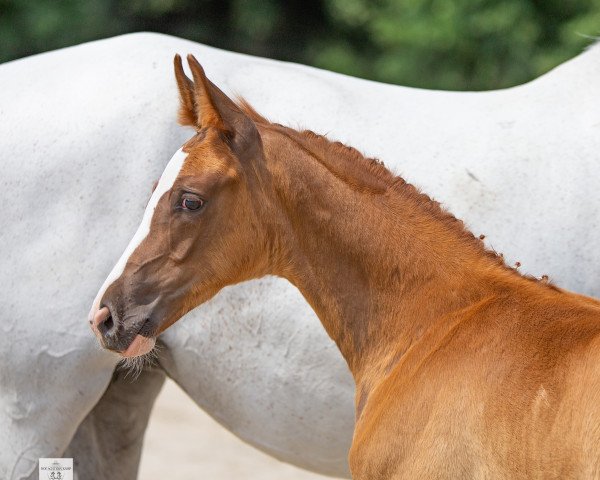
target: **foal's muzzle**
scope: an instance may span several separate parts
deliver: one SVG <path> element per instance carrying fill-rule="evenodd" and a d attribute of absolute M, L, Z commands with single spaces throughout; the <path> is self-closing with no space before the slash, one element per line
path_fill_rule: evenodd
<path fill-rule="evenodd" d="M 99 339 L 104 348 L 117 352 L 124 357 L 135 357 L 149 352 L 154 347 L 155 341 L 154 337 L 143 336 L 145 322 L 140 323 L 126 328 L 123 321 L 116 317 L 107 306 L 104 306 L 97 310 L 90 321 L 92 329 Z"/>

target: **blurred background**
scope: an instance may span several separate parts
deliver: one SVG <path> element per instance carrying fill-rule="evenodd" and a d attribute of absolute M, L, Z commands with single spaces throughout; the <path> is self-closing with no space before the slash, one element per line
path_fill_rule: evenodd
<path fill-rule="evenodd" d="M 507 87 L 526 82 L 579 53 L 600 34 L 600 0 L 34 0 L 0 0 L 0 62 L 83 42 L 135 31 L 152 31 L 170 34 L 228 50 L 301 63 L 374 80 L 424 88 L 459 90 L 481 90 Z"/>

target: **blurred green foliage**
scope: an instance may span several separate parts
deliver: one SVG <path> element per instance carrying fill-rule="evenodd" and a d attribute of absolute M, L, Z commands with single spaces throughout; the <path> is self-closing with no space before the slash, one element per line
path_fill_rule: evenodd
<path fill-rule="evenodd" d="M 83 42 L 134 31 L 155 31 L 179 36 L 225 49 L 308 64 L 369 79 L 427 88 L 470 90 L 501 88 L 525 82 L 576 55 L 600 33 L 600 0 L 199 0 L 0 0 L 0 62 Z"/>

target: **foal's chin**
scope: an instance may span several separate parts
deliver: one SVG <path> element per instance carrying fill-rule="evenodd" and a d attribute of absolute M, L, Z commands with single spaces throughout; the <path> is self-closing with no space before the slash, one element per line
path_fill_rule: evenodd
<path fill-rule="evenodd" d="M 154 347 L 156 342 L 156 338 L 154 337 L 149 338 L 139 334 L 137 334 L 134 339 L 125 351 L 119 352 L 119 355 L 124 358 L 132 358 L 142 356 L 147 354 L 152 351 Z"/>

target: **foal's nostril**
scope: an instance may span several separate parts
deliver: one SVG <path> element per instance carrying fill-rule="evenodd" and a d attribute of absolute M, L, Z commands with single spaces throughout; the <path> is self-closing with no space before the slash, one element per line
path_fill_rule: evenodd
<path fill-rule="evenodd" d="M 113 329 L 114 325 L 114 321 L 113 320 L 112 315 L 108 314 L 110 315 L 102 322 L 98 325 L 98 329 L 103 336 L 105 336 L 110 333 Z"/>
<path fill-rule="evenodd" d="M 96 312 L 93 318 L 93 327 L 105 340 L 110 337 L 114 336 L 118 328 L 117 319 L 114 318 L 109 308 L 105 306 L 103 306 Z"/>
<path fill-rule="evenodd" d="M 126 350 L 135 335 L 135 332 L 131 333 L 131 328 L 126 328 L 122 320 L 120 320 L 119 315 L 114 315 L 115 311 L 110 309 L 106 306 L 102 306 L 94 315 L 93 320 L 93 328 L 96 334 L 100 337 L 102 346 L 107 349 L 119 352 Z"/>

